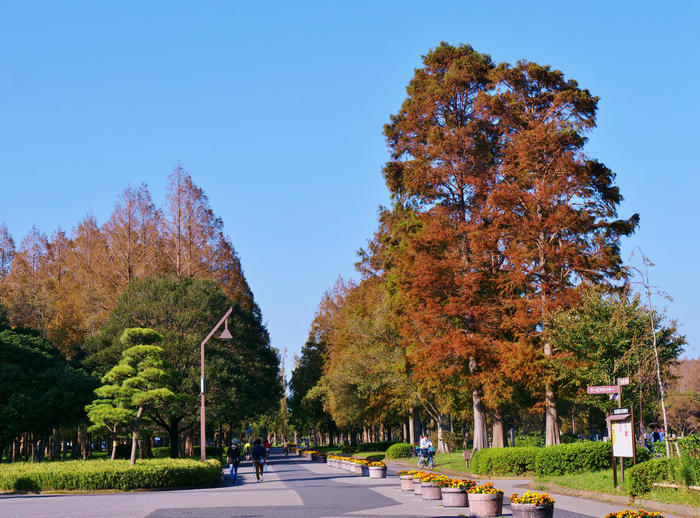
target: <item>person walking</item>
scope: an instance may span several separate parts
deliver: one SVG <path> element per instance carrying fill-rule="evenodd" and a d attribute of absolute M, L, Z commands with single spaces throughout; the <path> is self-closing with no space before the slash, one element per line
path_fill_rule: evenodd
<path fill-rule="evenodd" d="M 265 451 L 260 439 L 256 439 L 252 447 L 251 453 L 258 483 L 263 482 L 263 472 L 265 461 Z"/>
<path fill-rule="evenodd" d="M 265 458 L 264 471 L 267 471 L 268 459 L 270 455 L 271 451 L 271 445 L 268 439 L 266 439 L 263 444 L 263 446 L 265 453 Z"/>
<path fill-rule="evenodd" d="M 241 453 L 238 442 L 238 438 L 233 438 L 232 445 L 228 448 L 227 455 L 227 463 L 230 469 L 230 474 L 232 478 L 232 485 L 235 485 L 237 478 L 237 472 L 240 460 Z"/>
<path fill-rule="evenodd" d="M 249 439 L 244 446 L 243 452 L 244 452 L 246 460 L 250 460 L 250 455 L 251 445 Z"/>

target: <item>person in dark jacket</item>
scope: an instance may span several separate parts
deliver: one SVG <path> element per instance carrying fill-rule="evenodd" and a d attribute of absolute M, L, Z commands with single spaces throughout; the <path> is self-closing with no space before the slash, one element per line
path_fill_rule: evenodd
<path fill-rule="evenodd" d="M 252 448 L 251 453 L 258 483 L 261 483 L 263 480 L 263 472 L 265 461 L 265 450 L 260 439 L 256 439 Z"/>
<path fill-rule="evenodd" d="M 230 474 L 232 478 L 232 483 L 235 484 L 237 477 L 237 472 L 240 460 L 241 452 L 238 443 L 238 439 L 234 437 L 232 444 L 227 451 L 227 463 L 230 469 Z"/>

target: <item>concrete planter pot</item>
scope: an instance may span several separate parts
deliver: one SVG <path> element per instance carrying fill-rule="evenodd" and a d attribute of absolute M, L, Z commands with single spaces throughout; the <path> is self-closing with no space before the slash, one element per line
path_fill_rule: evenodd
<path fill-rule="evenodd" d="M 369 469 L 369 478 L 386 478 L 387 470 L 387 468 L 383 467 L 370 466 Z"/>
<path fill-rule="evenodd" d="M 472 517 L 479 518 L 488 518 L 502 515 L 503 495 L 502 493 L 496 494 L 484 494 L 468 493 L 468 504 Z"/>
<path fill-rule="evenodd" d="M 411 491 L 411 492 L 414 490 L 413 485 L 413 477 L 410 475 L 401 475 L 400 478 L 401 490 L 406 492 Z"/>
<path fill-rule="evenodd" d="M 360 465 L 361 469 L 362 475 L 365 476 L 369 477 L 369 466 L 365 465 Z"/>
<path fill-rule="evenodd" d="M 351 464 L 351 471 L 352 473 L 356 473 L 361 475 L 363 473 L 362 466 L 358 464 L 352 463 Z"/>
<path fill-rule="evenodd" d="M 448 487 L 444 487 L 442 490 L 442 499 L 444 507 L 468 507 L 468 497 L 466 492 L 464 489 Z"/>
<path fill-rule="evenodd" d="M 354 465 L 355 464 L 348 461 L 342 461 L 343 467 L 344 470 L 348 471 L 352 471 L 352 469 Z"/>
<path fill-rule="evenodd" d="M 523 504 L 511 503 L 512 514 L 513 518 L 553 518 L 553 512 L 554 506 L 553 504 L 541 506 L 536 506 L 533 504 Z"/>
<path fill-rule="evenodd" d="M 420 479 L 415 479 L 414 477 L 413 482 L 413 489 L 414 495 L 421 495 L 422 493 L 421 483 Z"/>
<path fill-rule="evenodd" d="M 421 498 L 424 500 L 442 500 L 442 492 L 441 488 L 431 483 L 427 482 L 428 483 L 421 483 Z"/>

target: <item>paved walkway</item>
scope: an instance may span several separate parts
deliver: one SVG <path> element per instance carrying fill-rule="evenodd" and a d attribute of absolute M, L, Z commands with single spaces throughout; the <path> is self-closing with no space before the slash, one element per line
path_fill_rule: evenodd
<path fill-rule="evenodd" d="M 129 517 L 170 518 L 193 517 L 212 518 L 227 517 L 302 517 L 307 518 L 344 517 L 424 517 L 469 516 L 468 508 L 460 509 L 444 508 L 438 503 L 421 500 L 418 496 L 400 491 L 398 477 L 390 475 L 387 479 L 371 479 L 296 457 L 285 457 L 273 454 L 262 484 L 257 483 L 250 462 L 243 463 L 236 486 L 231 486 L 231 480 L 227 474 L 219 487 L 195 490 L 179 490 L 105 494 L 65 495 L 0 495 L 0 515 L 4 518 L 17 517 L 56 518 Z M 602 517 L 609 512 L 620 510 L 622 506 L 556 494 L 555 518 L 577 518 Z M 500 480 L 495 483 L 508 494 L 524 491 L 519 480 Z M 510 516 L 510 510 L 506 504 L 503 515 Z"/>

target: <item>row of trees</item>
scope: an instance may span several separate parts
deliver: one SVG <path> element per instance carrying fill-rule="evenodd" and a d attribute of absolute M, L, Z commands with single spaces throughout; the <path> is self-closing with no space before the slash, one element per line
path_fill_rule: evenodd
<path fill-rule="evenodd" d="M 168 437 L 171 456 L 192 455 L 199 418 L 199 343 L 230 307 L 234 308 L 227 325 L 234 339 L 228 343 L 213 339 L 206 346 L 205 365 L 208 381 L 208 433 L 219 441 L 246 428 L 248 423 L 277 411 L 282 394 L 279 353 L 272 347 L 260 312 L 242 272 L 239 258 L 207 201 L 206 195 L 178 165 L 170 177 L 166 205 L 156 209 L 145 185 L 124 190 L 109 220 L 99 227 L 92 215 L 79 223 L 70 238 L 60 229 L 48 239 L 34 227 L 17 251 L 6 226 L 0 227 L 0 357 L 0 413 L 3 417 L 0 447 L 12 459 L 32 457 L 38 460 L 46 451 L 52 459 L 66 442 L 73 442 L 72 456 L 89 455 L 89 439 L 107 439 L 109 448 L 130 438 L 148 454 L 149 437 Z"/>
<path fill-rule="evenodd" d="M 441 450 L 446 448 L 445 434 L 471 431 L 474 449 L 504 445 L 504 425 L 527 427 L 543 413 L 546 444 L 561 442 L 562 412 L 571 419 L 567 431 L 578 432 L 577 419 L 596 429 L 609 404 L 584 394 L 586 384 L 613 383 L 616 376 L 629 375 L 633 381 L 624 394 L 641 407 L 640 420 L 655 418 L 658 387 L 653 376 L 655 360 L 652 344 L 657 343 L 662 372 L 665 376 L 686 343 L 671 323 L 630 293 L 629 273 L 620 256 L 620 239 L 634 232 L 640 217 L 619 219 L 616 211 L 622 199 L 612 170 L 584 153 L 587 132 L 594 128 L 598 99 L 556 70 L 527 61 L 496 64 L 467 45 L 453 46 L 443 43 L 423 57 L 423 67 L 416 69 L 401 109 L 384 128 L 392 158 L 382 170 L 394 205 L 380 211 L 379 228 L 358 262 L 361 283 L 341 283 L 325 297 L 291 381 L 293 420 L 322 428 L 331 419 L 335 426 L 350 429 L 404 422 L 411 413 L 433 423 Z M 491 443 L 486 424 L 492 425 Z"/>
<path fill-rule="evenodd" d="M 59 228 L 49 237 L 34 226 L 18 247 L 6 225 L 0 223 L 0 303 L 6 308 L 10 322 L 15 326 L 37 329 L 69 358 L 76 356 L 84 339 L 98 332 L 105 323 L 120 294 L 133 279 L 171 274 L 214 280 L 231 300 L 248 310 L 255 310 L 253 296 L 243 274 L 239 257 L 229 239 L 222 231 L 222 221 L 214 213 L 204 192 L 178 164 L 169 177 L 166 199 L 162 207 L 156 207 L 146 184 L 126 188 L 119 196 L 109 219 L 100 225 L 94 216 L 89 214 L 69 233 Z"/>

